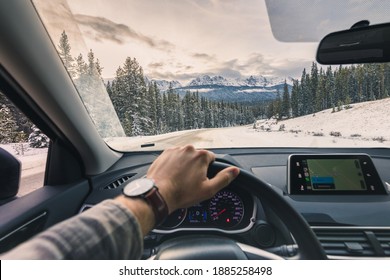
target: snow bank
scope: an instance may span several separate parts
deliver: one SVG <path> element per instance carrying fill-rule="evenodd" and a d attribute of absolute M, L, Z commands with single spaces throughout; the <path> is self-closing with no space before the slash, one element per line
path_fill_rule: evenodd
<path fill-rule="evenodd" d="M 359 142 L 363 146 L 388 146 L 390 143 L 390 123 L 388 120 L 388 109 L 390 106 L 390 98 L 387 99 L 351 104 L 350 108 L 344 107 L 342 110 L 333 112 L 333 109 L 328 109 L 317 113 L 283 121 L 269 120 L 258 120 L 255 127 L 259 130 L 270 131 L 277 131 L 281 130 L 298 135 L 300 139 L 302 135 L 318 137 L 318 142 L 324 142 L 319 138 L 327 138 L 331 137 L 336 143 L 345 140 L 353 140 L 354 144 Z"/>

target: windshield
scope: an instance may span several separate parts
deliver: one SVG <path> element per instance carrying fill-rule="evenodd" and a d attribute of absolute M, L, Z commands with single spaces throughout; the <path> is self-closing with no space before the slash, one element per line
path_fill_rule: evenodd
<path fill-rule="evenodd" d="M 316 1 L 206 0 L 148 1 L 124 0 L 98 1 L 57 0 L 53 1 L 33 0 L 34 4 L 99 133 L 113 149 L 125 151 L 144 150 L 161 150 L 172 146 L 190 144 L 204 148 L 245 147 L 388 147 L 390 138 L 390 123 L 386 119 L 390 86 L 390 64 L 374 64 L 334 66 L 321 66 L 314 61 L 318 40 L 330 32 L 349 28 L 358 21 L 368 19 L 371 24 L 385 22 L 390 6 L 390 1 Z"/>

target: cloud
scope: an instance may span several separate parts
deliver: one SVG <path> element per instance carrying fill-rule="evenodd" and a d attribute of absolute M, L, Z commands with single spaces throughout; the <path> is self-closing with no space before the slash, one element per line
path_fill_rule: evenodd
<path fill-rule="evenodd" d="M 192 73 L 174 73 L 169 71 L 163 72 L 151 71 L 153 72 L 148 73 L 148 76 L 153 77 L 153 79 L 170 80 L 178 80 L 182 82 L 187 82 L 198 76 L 206 74 L 202 72 Z"/>
<path fill-rule="evenodd" d="M 209 61 L 214 61 L 216 60 L 216 56 L 215 55 L 211 55 L 204 53 L 193 53 L 192 56 L 193 58 Z"/>
<path fill-rule="evenodd" d="M 161 68 L 165 66 L 166 65 L 162 62 L 155 62 L 157 63 L 152 63 L 148 64 L 148 67 L 151 68 L 155 69 L 157 68 Z"/>
<path fill-rule="evenodd" d="M 211 75 L 221 75 L 228 78 L 240 78 L 252 75 L 260 75 L 280 77 L 285 77 L 289 76 L 296 77 L 300 76 L 304 67 L 310 67 L 312 60 L 295 59 L 281 58 L 277 58 L 266 56 L 260 53 L 252 53 L 245 59 L 241 60 L 237 58 L 214 64 L 213 68 L 206 70 Z"/>
<path fill-rule="evenodd" d="M 182 63 L 178 62 L 180 63 L 176 63 L 175 66 L 175 67 L 177 70 L 178 71 L 186 70 L 187 71 L 193 69 L 194 67 L 190 65 L 186 65 Z"/>
<path fill-rule="evenodd" d="M 166 51 L 171 51 L 175 46 L 171 43 L 165 40 L 161 40 L 153 38 L 137 32 L 128 26 L 123 24 L 116 23 L 106 18 L 102 17 L 98 17 L 79 14 L 75 14 L 74 17 L 78 24 L 85 27 L 89 27 L 91 30 L 86 31 L 86 35 L 92 39 L 99 42 L 106 40 L 114 42 L 118 44 L 125 44 L 127 40 L 132 39 L 147 45 L 150 47 Z"/>
<path fill-rule="evenodd" d="M 168 61 L 165 63 L 159 62 L 149 64 L 147 75 L 155 79 L 172 80 L 177 80 L 185 84 L 198 76 L 205 75 L 215 76 L 216 75 L 220 75 L 226 78 L 234 79 L 247 77 L 251 75 L 259 75 L 284 78 L 287 77 L 299 78 L 302 74 L 303 68 L 309 69 L 312 62 L 312 60 L 286 58 L 266 56 L 261 53 L 252 53 L 245 58 L 241 59 L 236 58 L 224 61 L 218 61 L 217 59 L 208 67 L 203 70 L 199 68 L 180 63 L 176 63 L 173 61 Z"/>
<path fill-rule="evenodd" d="M 163 69 L 175 69 L 177 73 L 178 72 L 186 71 L 190 70 L 194 68 L 193 66 L 184 64 L 180 62 L 170 61 L 172 60 L 168 60 L 164 62 L 163 61 L 157 62 L 153 62 L 148 64 L 147 67 L 150 71 L 155 71 Z"/>

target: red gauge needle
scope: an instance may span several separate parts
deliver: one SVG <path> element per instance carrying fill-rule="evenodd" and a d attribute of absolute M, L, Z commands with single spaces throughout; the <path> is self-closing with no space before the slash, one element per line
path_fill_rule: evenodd
<path fill-rule="evenodd" d="M 226 211 L 226 208 L 222 210 L 218 213 L 212 216 L 217 217 Z"/>

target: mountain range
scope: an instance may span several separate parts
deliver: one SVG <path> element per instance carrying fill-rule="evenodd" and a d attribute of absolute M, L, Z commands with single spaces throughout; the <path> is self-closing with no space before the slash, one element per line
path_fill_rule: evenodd
<path fill-rule="evenodd" d="M 203 96 L 211 100 L 232 102 L 236 101 L 243 102 L 254 102 L 275 99 L 278 91 L 282 94 L 285 80 L 288 86 L 290 92 L 291 90 L 293 78 L 289 77 L 287 78 L 265 77 L 260 75 L 241 78 L 231 79 L 220 76 L 201 75 L 195 78 L 185 85 L 182 84 L 178 81 L 156 80 L 146 80 L 149 82 L 155 82 L 162 93 L 168 90 L 170 86 L 177 92 L 182 95 L 189 91 L 194 92 L 198 92 L 200 96 Z"/>
<path fill-rule="evenodd" d="M 201 75 L 191 80 L 190 82 L 183 84 L 176 80 L 158 80 L 145 77 L 146 83 L 148 84 L 155 82 L 160 92 L 166 92 L 171 87 L 181 95 L 185 95 L 189 91 L 194 92 L 198 92 L 200 96 L 205 97 L 211 100 L 233 102 L 244 102 L 248 103 L 275 99 L 278 91 L 283 95 L 284 85 L 286 81 L 290 94 L 293 82 L 293 78 L 289 77 L 285 78 L 273 77 L 265 77 L 261 75 L 233 79 L 220 76 Z M 114 79 L 104 79 L 104 82 L 112 81 Z"/>

